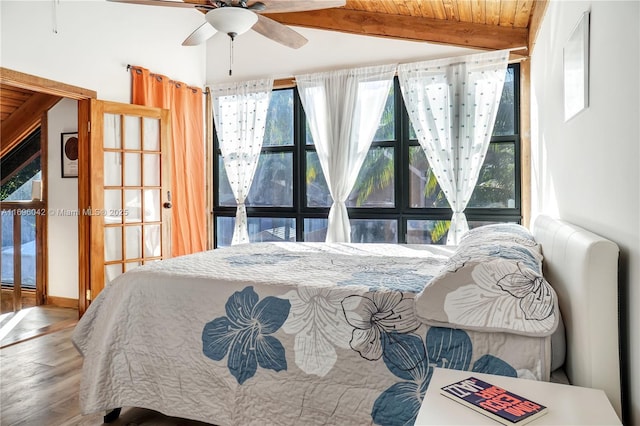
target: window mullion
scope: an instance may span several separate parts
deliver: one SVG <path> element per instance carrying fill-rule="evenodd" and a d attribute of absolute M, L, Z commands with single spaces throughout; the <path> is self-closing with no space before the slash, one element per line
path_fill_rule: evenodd
<path fill-rule="evenodd" d="M 304 241 L 304 213 L 306 210 L 306 152 L 305 148 L 306 144 L 306 120 L 304 112 L 297 89 L 294 88 L 294 144 L 295 148 L 294 161 L 294 201 L 296 232 L 296 241 Z"/>

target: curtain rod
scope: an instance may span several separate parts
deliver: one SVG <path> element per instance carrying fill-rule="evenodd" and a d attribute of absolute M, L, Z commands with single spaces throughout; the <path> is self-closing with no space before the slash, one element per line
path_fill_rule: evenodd
<path fill-rule="evenodd" d="M 283 88 L 288 87 L 292 87 L 296 85 L 295 78 L 293 77 L 286 77 L 288 78 L 276 79 L 274 81 L 274 87 L 278 87 Z M 511 63 L 516 63 L 521 62 L 527 59 L 527 56 L 515 55 L 511 55 L 508 62 Z M 498 49 L 511 52 L 524 50 L 528 51 L 528 46 L 521 46 L 505 49 Z M 203 94 L 209 94 L 209 87 L 205 85 L 205 89 L 203 90 Z M 130 64 L 126 64 L 126 70 L 128 73 L 133 66 Z"/>
<path fill-rule="evenodd" d="M 274 79 L 274 83 L 273 86 L 279 88 L 285 88 L 297 86 L 296 85 L 295 77 L 286 77 L 278 79 Z M 508 63 L 519 63 L 528 59 L 528 56 L 526 56 L 515 54 L 510 54 L 509 58 Z M 504 50 L 510 52 L 519 51 L 523 50 L 527 51 L 529 49 L 525 46 L 520 47 L 515 47 L 507 49 L 497 49 L 500 50 Z"/>
<path fill-rule="evenodd" d="M 205 86 L 204 90 L 203 88 L 202 90 L 201 88 L 203 95 L 207 95 L 209 92 L 209 88 Z M 126 72 L 128 72 L 135 66 L 130 64 L 127 64 L 126 67 Z M 170 82 L 178 83 L 183 84 L 188 87 L 195 87 L 193 86 L 187 85 L 186 83 L 173 80 L 170 80 Z"/>

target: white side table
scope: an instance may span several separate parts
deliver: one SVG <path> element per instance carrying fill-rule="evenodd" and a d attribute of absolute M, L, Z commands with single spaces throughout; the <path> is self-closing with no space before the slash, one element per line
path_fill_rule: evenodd
<path fill-rule="evenodd" d="M 540 403 L 548 407 L 548 413 L 541 417 L 528 423 L 527 426 L 544 425 L 622 425 L 605 394 L 602 390 L 538 381 L 447 369 L 436 368 L 426 393 L 415 424 L 416 426 L 429 425 L 498 425 L 499 423 L 471 409 L 440 394 L 439 389 L 444 386 L 469 377 L 473 376 Z"/>

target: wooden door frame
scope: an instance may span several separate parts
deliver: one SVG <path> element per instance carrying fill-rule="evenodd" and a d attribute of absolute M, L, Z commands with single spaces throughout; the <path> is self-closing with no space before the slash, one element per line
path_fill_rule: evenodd
<path fill-rule="evenodd" d="M 0 81 L 5 84 L 38 92 L 74 99 L 78 101 L 78 134 L 79 144 L 78 179 L 78 211 L 81 212 L 88 207 L 89 180 L 90 174 L 88 157 L 89 129 L 89 100 L 97 98 L 97 92 L 92 90 L 70 85 L 9 69 L 0 66 Z M 90 269 L 89 260 L 90 238 L 87 216 L 79 215 L 78 253 L 79 259 L 79 288 L 78 305 L 79 315 L 83 314 L 88 307 L 89 302 L 88 291 L 90 287 Z"/>

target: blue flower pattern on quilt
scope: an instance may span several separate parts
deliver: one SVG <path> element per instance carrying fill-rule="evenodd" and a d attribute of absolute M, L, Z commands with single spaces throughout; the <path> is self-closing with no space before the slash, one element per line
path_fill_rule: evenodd
<path fill-rule="evenodd" d="M 413 425 L 430 382 L 434 366 L 517 377 L 515 369 L 501 359 L 489 354 L 480 357 L 471 365 L 473 350 L 471 338 L 464 330 L 435 327 L 429 327 L 424 340 L 417 334 L 420 324 L 413 312 L 412 298 L 404 298 L 403 293 L 419 293 L 432 278 L 397 265 L 384 265 L 384 267 L 363 270 L 353 273 L 352 277 L 337 283 L 341 287 L 357 285 L 367 287 L 371 293 L 360 295 L 351 295 L 342 300 L 342 309 L 348 324 L 354 326 L 349 346 L 370 362 L 383 362 L 389 371 L 400 380 L 381 393 L 375 401 L 371 411 L 372 422 L 381 425 Z M 203 354 L 214 361 L 220 361 L 227 357 L 227 368 L 241 386 L 255 376 L 259 367 L 276 371 L 288 370 L 284 345 L 273 335 L 284 325 L 290 313 L 291 305 L 289 299 L 270 296 L 261 300 L 251 285 L 230 296 L 225 305 L 226 316 L 216 318 L 205 325 L 202 334 Z M 226 261 L 235 266 L 272 265 L 298 260 L 299 256 L 284 254 L 230 255 Z M 520 260 L 527 259 L 527 252 L 517 252 L 512 254 Z M 489 255 L 498 254 L 500 248 L 485 248 Z"/>
<path fill-rule="evenodd" d="M 472 354 L 472 344 L 468 334 L 464 330 L 435 327 L 430 327 L 426 335 L 426 345 L 418 335 L 411 333 L 406 334 L 390 333 L 389 338 L 399 344 L 386 344 L 384 361 L 389 371 L 404 381 L 396 383 L 383 392 L 375 401 L 372 411 L 373 422 L 380 425 L 413 425 L 418 413 L 425 393 L 431 379 L 434 367 L 462 370 L 469 370 Z M 507 363 L 492 355 L 484 355 L 474 362 L 471 371 L 517 377 L 517 371 Z"/>
<path fill-rule="evenodd" d="M 291 304 L 288 300 L 270 296 L 260 300 L 251 285 L 241 291 L 237 291 L 228 300 L 225 306 L 227 316 L 217 318 L 206 324 L 202 332 L 203 350 L 204 354 L 212 360 L 219 361 L 228 355 L 227 364 L 230 372 L 241 385 L 256 374 L 258 365 L 262 368 L 278 371 L 287 370 L 287 365 L 284 347 L 278 339 L 272 336 L 283 325 L 289 314 Z"/>

